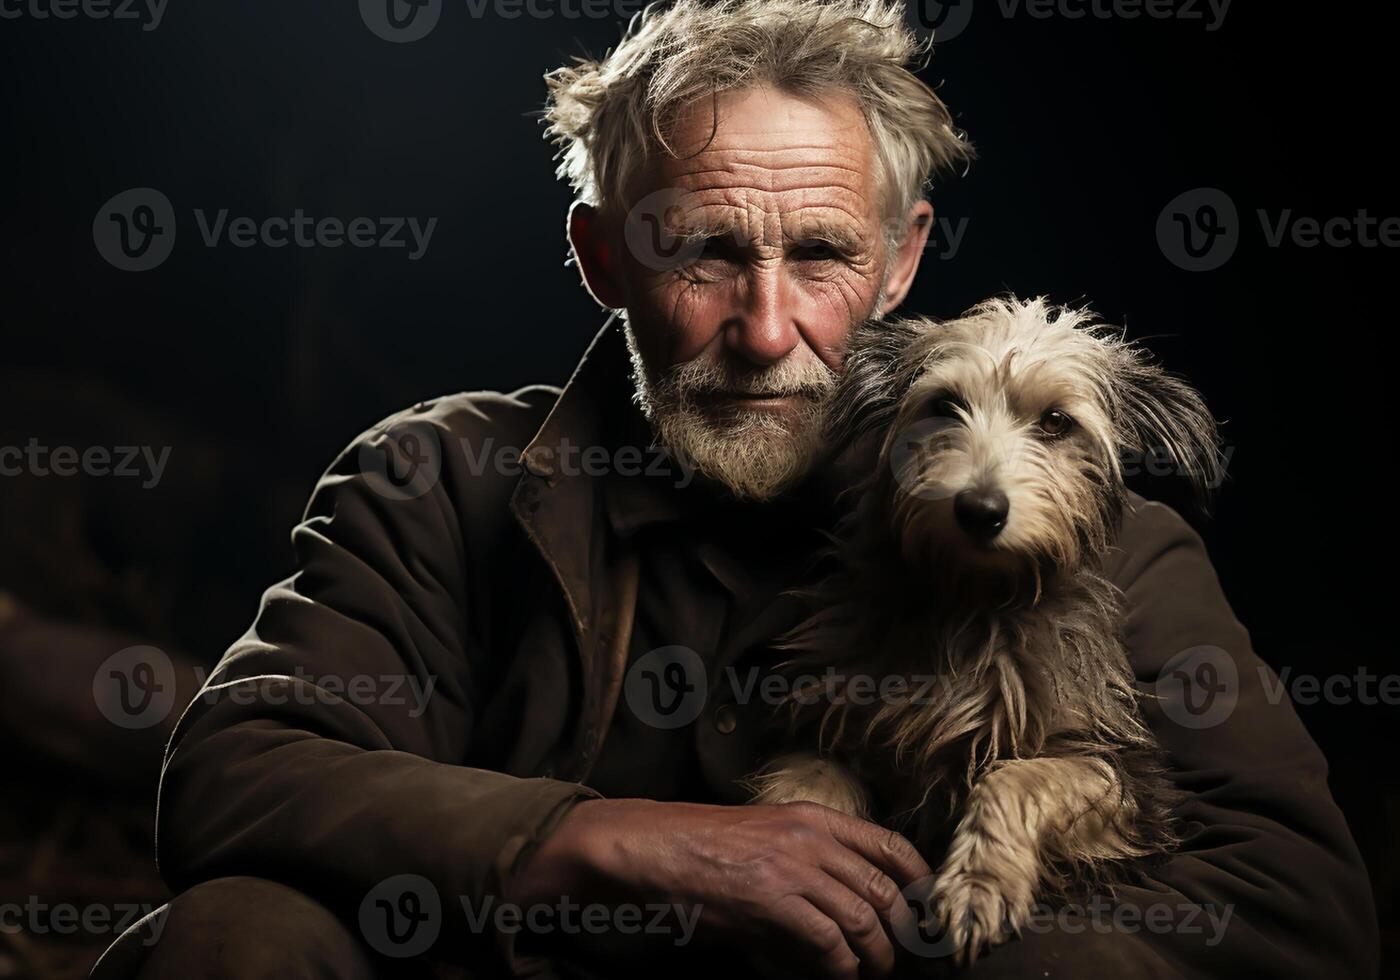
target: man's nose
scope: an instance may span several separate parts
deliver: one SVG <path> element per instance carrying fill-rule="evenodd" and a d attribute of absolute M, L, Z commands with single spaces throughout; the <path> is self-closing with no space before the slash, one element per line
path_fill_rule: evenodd
<path fill-rule="evenodd" d="M 753 270 L 749 275 L 744 306 L 725 325 L 724 337 L 727 349 L 755 365 L 766 366 L 780 361 L 799 345 L 801 338 L 791 313 L 791 304 L 785 300 L 785 291 L 779 276 L 774 270 Z"/>

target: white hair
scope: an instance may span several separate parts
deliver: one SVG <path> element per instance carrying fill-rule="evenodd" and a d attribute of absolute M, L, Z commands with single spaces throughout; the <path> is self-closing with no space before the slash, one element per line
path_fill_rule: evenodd
<path fill-rule="evenodd" d="M 649 153 L 672 152 L 666 136 L 678 113 L 697 101 L 730 90 L 769 86 L 804 96 L 837 89 L 855 96 L 874 142 L 886 217 L 902 218 L 917 203 L 932 175 L 971 158 L 971 144 L 954 127 L 950 112 L 937 95 L 912 73 L 924 64 L 930 47 L 905 24 L 903 3 L 890 0 L 677 0 L 652 4 L 634 18 L 621 42 L 603 59 L 580 58 L 545 75 L 550 95 L 544 114 L 548 137 L 560 146 L 559 177 L 567 179 L 581 199 L 604 209 L 626 204 L 625 187 Z"/>

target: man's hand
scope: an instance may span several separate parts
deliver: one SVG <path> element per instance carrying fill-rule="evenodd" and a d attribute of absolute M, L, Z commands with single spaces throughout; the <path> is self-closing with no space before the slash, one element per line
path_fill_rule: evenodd
<path fill-rule="evenodd" d="M 521 907 L 557 902 L 563 895 L 576 902 L 672 903 L 700 912 L 697 934 L 703 941 L 782 963 L 796 975 L 841 978 L 888 976 L 896 958 L 887 925 L 913 915 L 901 896 L 902 887 L 932 873 L 912 845 L 896 833 L 816 804 L 797 803 L 774 806 L 718 806 L 631 800 L 590 800 L 577 804 L 511 880 L 505 900 Z"/>

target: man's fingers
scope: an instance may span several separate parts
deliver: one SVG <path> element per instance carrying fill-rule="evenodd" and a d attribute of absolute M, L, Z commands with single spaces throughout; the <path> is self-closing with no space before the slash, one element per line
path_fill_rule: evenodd
<path fill-rule="evenodd" d="M 860 854 L 877 867 L 883 870 L 901 887 L 933 874 L 932 870 L 909 841 L 901 835 L 872 823 L 827 808 L 825 815 L 828 829 L 836 840 Z"/>
<path fill-rule="evenodd" d="M 836 846 L 824 849 L 815 857 L 821 868 L 870 904 L 878 911 L 884 911 L 900 898 L 900 888 L 889 874 L 868 860 L 860 853 L 838 842 Z"/>
<path fill-rule="evenodd" d="M 821 868 L 868 902 L 887 926 L 891 935 L 901 935 L 900 930 L 911 930 L 917 927 L 917 916 L 903 896 L 899 887 L 891 877 L 855 851 L 843 845 L 832 848 L 818 858 Z"/>
<path fill-rule="evenodd" d="M 887 977 L 895 965 L 895 953 L 880 913 L 865 897 L 848 887 L 837 877 L 819 873 L 813 875 L 803 892 L 808 901 L 840 928 L 851 951 L 855 953 L 860 963 L 863 976 Z"/>
<path fill-rule="evenodd" d="M 816 975 L 834 980 L 860 980 L 860 961 L 850 946 L 845 933 L 837 923 L 803 896 L 793 894 L 779 901 L 773 910 L 774 920 L 782 931 L 784 942 L 809 969 L 801 972 L 805 975 Z"/>

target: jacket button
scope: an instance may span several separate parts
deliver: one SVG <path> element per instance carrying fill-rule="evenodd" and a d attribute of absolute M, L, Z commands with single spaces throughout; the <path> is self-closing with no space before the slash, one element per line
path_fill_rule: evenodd
<path fill-rule="evenodd" d="M 738 722 L 737 715 L 733 707 L 726 705 L 716 710 L 714 717 L 714 724 L 717 731 L 723 735 L 728 735 L 736 730 Z"/>

